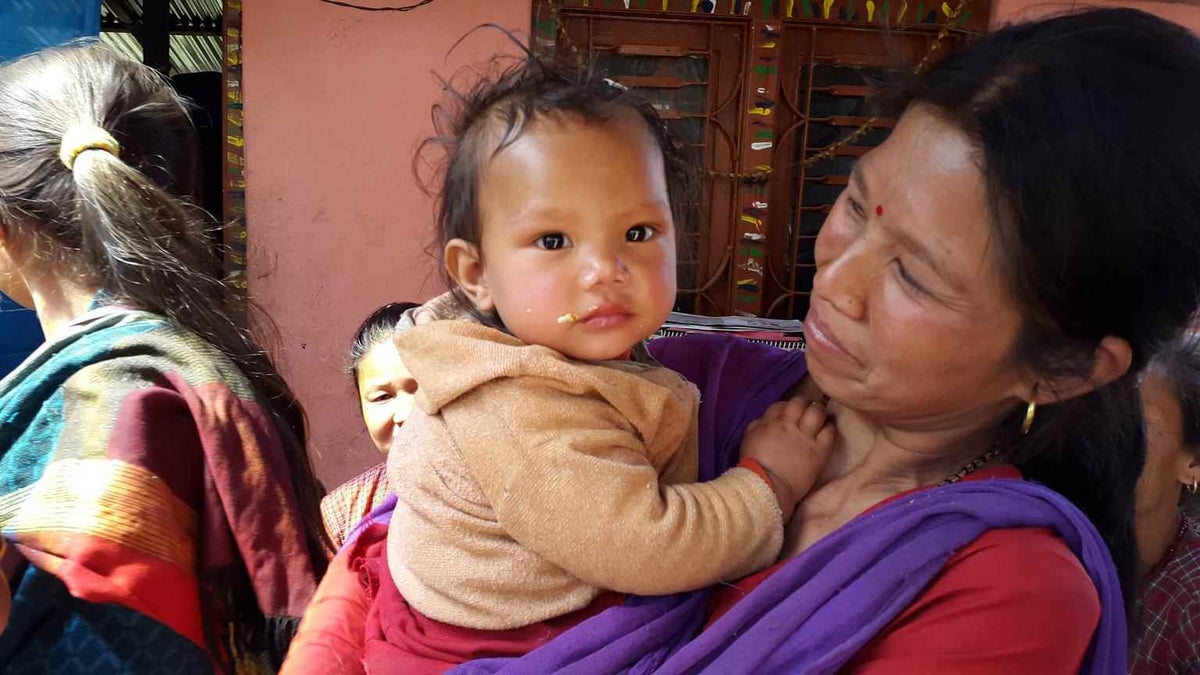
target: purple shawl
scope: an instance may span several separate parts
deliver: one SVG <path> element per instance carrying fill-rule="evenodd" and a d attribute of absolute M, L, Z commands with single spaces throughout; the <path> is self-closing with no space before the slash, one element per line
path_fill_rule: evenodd
<path fill-rule="evenodd" d="M 1097 588 L 1103 613 L 1080 672 L 1091 674 L 1119 675 L 1126 667 L 1126 625 L 1119 583 L 1106 546 L 1086 516 L 1056 492 L 1030 482 L 1000 479 L 968 482 L 923 491 L 863 514 L 787 563 L 702 634 L 709 591 L 654 597 L 632 597 L 625 605 L 607 610 L 524 657 L 476 660 L 455 669 L 455 673 L 603 673 L 780 672 L 833 673 L 846 664 L 923 590 L 955 552 L 991 528 L 1049 527 L 1055 529 L 1077 556 Z M 700 419 L 701 478 L 707 481 L 734 464 L 744 428 L 805 375 L 804 356 L 715 335 L 655 340 L 650 349 L 659 360 L 697 384 L 702 396 Z"/>

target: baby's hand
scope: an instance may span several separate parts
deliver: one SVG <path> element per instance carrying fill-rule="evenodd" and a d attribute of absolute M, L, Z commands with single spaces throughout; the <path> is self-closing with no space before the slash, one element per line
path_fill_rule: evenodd
<path fill-rule="evenodd" d="M 796 399 L 774 403 L 764 412 L 763 416 L 748 426 L 741 447 L 741 457 L 757 460 L 768 474 L 785 518 L 790 516 L 796 505 L 813 487 L 834 445 L 836 430 L 823 404 Z"/>

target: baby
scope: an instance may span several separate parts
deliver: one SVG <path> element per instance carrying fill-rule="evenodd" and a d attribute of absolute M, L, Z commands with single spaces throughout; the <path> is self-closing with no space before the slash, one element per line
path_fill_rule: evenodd
<path fill-rule="evenodd" d="M 834 440 L 822 407 L 795 405 L 761 424 L 743 449 L 743 463 L 710 482 L 698 484 L 697 389 L 651 359 L 642 346 L 669 314 L 676 294 L 675 217 L 686 196 L 679 191 L 677 152 L 652 108 L 613 83 L 567 75 L 531 56 L 526 62 L 466 94 L 452 126 L 439 210 L 439 238 L 453 295 L 477 321 L 450 320 L 418 325 L 396 337 L 401 357 L 418 384 L 415 407 L 388 457 L 388 477 L 399 499 L 388 535 L 388 571 L 405 602 L 423 617 L 469 629 L 500 631 L 535 624 L 587 608 L 605 590 L 644 595 L 681 592 L 744 576 L 774 563 L 782 546 L 782 523 L 814 483 Z"/>

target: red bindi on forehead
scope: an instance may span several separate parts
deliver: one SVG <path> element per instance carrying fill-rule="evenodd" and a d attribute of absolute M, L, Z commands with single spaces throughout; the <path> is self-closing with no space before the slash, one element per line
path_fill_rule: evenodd
<path fill-rule="evenodd" d="M 877 217 L 882 217 L 884 210 L 882 205 L 877 205 L 875 210 Z"/>

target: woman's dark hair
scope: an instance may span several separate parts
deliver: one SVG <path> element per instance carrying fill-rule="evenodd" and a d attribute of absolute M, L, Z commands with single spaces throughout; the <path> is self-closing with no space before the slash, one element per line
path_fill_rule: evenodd
<path fill-rule="evenodd" d="M 405 312 L 420 306 L 420 303 L 404 302 L 387 304 L 377 309 L 369 315 L 357 329 L 350 352 L 350 371 L 357 387 L 358 370 L 367 353 L 376 345 L 391 339 L 394 335 L 396 326 Z"/>
<path fill-rule="evenodd" d="M 676 143 L 652 105 L 619 83 L 598 76 L 590 66 L 582 66 L 531 51 L 510 35 L 516 46 L 524 52 L 524 57 L 503 57 L 495 63 L 512 62 L 490 78 L 471 73 L 472 83 L 463 91 L 457 91 L 449 82 L 442 85 L 450 94 L 450 102 L 433 106 L 434 135 L 421 143 L 413 162 L 420 181 L 420 167 L 430 148 L 439 148 L 446 154 L 438 167 L 439 184 L 433 193 L 437 201 L 435 253 L 447 285 L 454 290 L 455 286 L 441 262 L 446 243 L 457 238 L 478 245 L 482 236 L 478 201 L 480 180 L 488 160 L 521 138 L 532 122 L 558 115 L 588 123 L 601 123 L 627 111 L 641 118 L 662 154 L 669 199 L 677 232 L 690 222 L 696 201 L 696 173 L 681 144 Z M 481 316 L 467 299 L 455 291 L 459 304 L 490 325 L 500 325 L 498 316 Z"/>
<path fill-rule="evenodd" d="M 275 417 L 304 525 L 312 565 L 319 576 L 325 569 L 331 548 L 318 507 L 322 492 L 307 454 L 305 412 L 265 351 L 237 321 L 237 302 L 233 289 L 219 278 L 220 266 L 205 228 L 212 223 L 201 210 L 171 195 L 194 196 L 199 157 L 197 139 L 183 102 L 158 73 L 96 44 L 82 44 L 38 52 L 0 67 L 0 226 L 29 243 L 34 256 L 85 285 L 100 288 L 116 301 L 164 316 L 201 336 L 231 359 L 247 377 Z M 120 145 L 119 156 L 103 151 L 82 152 L 69 169 L 58 155 L 66 132 L 77 124 L 94 125 L 111 135 Z M 256 612 L 257 604 L 245 588 L 229 587 L 234 613 Z"/>
<path fill-rule="evenodd" d="M 1095 348 L 1106 335 L 1122 338 L 1132 347 L 1132 367 L 1124 376 L 1083 396 L 1038 408 L 1032 431 L 1022 438 L 1017 432 L 1026 406 L 1020 406 L 1005 423 L 1010 456 L 1028 477 L 1054 487 L 1086 513 L 1106 540 L 1120 575 L 1127 604 L 1136 596 L 1136 550 L 1132 517 L 1134 488 L 1145 457 L 1143 421 L 1136 377 L 1152 357 L 1185 327 L 1200 297 L 1200 86 L 1200 40 L 1181 27 L 1137 10 L 1104 8 L 1006 27 L 977 41 L 924 74 L 899 82 L 881 96 L 883 110 L 894 114 L 917 105 L 955 124 L 976 144 L 991 203 L 996 249 L 1025 320 L 1014 359 L 1042 376 L 1089 376 Z"/>
<path fill-rule="evenodd" d="M 1180 436 L 1183 447 L 1195 460 L 1200 460 L 1200 335 L 1189 334 L 1171 343 L 1155 357 L 1151 367 L 1163 374 L 1180 409 Z M 1181 500 L 1191 512 L 1200 500 L 1200 496 L 1189 494 L 1184 490 Z"/>

